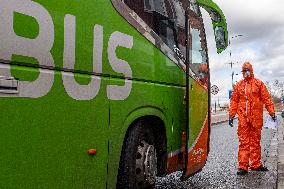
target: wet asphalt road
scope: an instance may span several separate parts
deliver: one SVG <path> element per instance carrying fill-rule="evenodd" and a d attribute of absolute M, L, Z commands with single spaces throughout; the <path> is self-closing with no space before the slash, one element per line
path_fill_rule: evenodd
<path fill-rule="evenodd" d="M 179 179 L 182 173 L 181 172 L 177 172 L 162 178 L 158 178 L 156 186 L 157 189 L 179 189 L 194 188 L 198 189 L 211 188 L 238 188 L 242 189 L 253 188 L 261 188 L 265 189 L 276 188 L 277 170 L 277 139 L 276 141 L 277 131 L 268 129 L 262 129 L 262 161 L 268 168 L 270 172 L 256 172 L 250 171 L 246 176 L 240 176 L 236 175 L 237 169 L 237 153 L 238 149 L 237 126 L 237 119 L 234 122 L 234 128 L 229 127 L 227 122 L 225 123 L 212 126 L 210 144 L 210 153 L 206 164 L 202 171 L 191 177 L 182 183 Z"/>

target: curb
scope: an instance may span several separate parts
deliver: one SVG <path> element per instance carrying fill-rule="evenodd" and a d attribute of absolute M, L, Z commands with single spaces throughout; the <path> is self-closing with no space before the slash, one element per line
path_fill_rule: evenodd
<path fill-rule="evenodd" d="M 282 123 L 279 125 L 278 130 L 278 155 L 277 172 L 277 188 L 279 189 L 283 189 L 284 187 L 284 129 L 283 120 L 282 118 Z"/>
<path fill-rule="evenodd" d="M 227 122 L 229 120 L 223 120 L 223 121 L 211 123 L 211 125 L 216 125 Z"/>
<path fill-rule="evenodd" d="M 223 123 L 228 122 L 229 118 L 225 119 L 227 120 L 223 120 L 218 122 L 211 123 L 212 127 L 214 125 L 217 125 Z M 238 118 L 236 117 L 235 117 L 234 120 Z"/>
<path fill-rule="evenodd" d="M 271 189 L 269 188 L 277 189 L 277 185 L 278 161 L 278 133 L 276 129 L 274 132 L 272 130 L 270 131 L 273 135 L 270 142 L 269 147 L 267 152 L 266 150 L 266 158 L 263 162 L 266 167 L 268 167 L 269 170 L 262 179 L 264 179 L 262 183 L 262 187 L 259 188 Z"/>

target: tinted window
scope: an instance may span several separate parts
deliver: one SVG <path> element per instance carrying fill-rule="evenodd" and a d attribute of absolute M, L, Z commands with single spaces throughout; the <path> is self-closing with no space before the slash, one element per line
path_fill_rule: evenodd
<path fill-rule="evenodd" d="M 200 11 L 198 6 L 191 1 L 187 0 L 124 0 L 125 4 L 131 9 L 154 31 L 171 50 L 177 54 L 179 58 L 185 61 L 186 43 L 185 18 L 185 7 L 190 7 L 189 15 L 190 19 L 191 33 L 190 39 L 192 51 L 192 63 L 190 66 L 192 71 L 199 77 L 200 81 L 206 85 L 207 85 L 209 71 L 207 61 L 207 50 L 202 18 L 200 16 Z"/>
<path fill-rule="evenodd" d="M 166 17 L 167 13 L 165 8 L 165 4 L 164 0 L 144 0 L 144 10 L 149 12 L 153 12 L 153 11 L 157 12 L 162 15 L 165 15 Z M 127 4 L 129 4 L 128 2 Z"/>
<path fill-rule="evenodd" d="M 181 55 L 179 57 L 184 60 L 185 56 L 185 38 L 186 40 L 184 24 L 185 26 L 185 8 L 183 7 L 189 6 L 189 2 L 186 0 L 127 0 L 123 1 L 128 5 L 129 8 L 136 12 L 138 16 L 146 22 L 148 26 L 152 28 L 152 29 L 163 41 L 170 49 L 176 52 L 179 51 Z"/>

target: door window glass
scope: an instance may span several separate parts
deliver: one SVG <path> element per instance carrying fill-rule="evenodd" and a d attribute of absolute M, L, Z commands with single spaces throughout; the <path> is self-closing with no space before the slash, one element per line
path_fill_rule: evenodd
<path fill-rule="evenodd" d="M 192 63 L 195 64 L 201 64 L 203 61 L 202 55 L 203 56 L 201 45 L 200 31 L 198 29 L 192 28 L 192 57 Z"/>
<path fill-rule="evenodd" d="M 207 50 L 206 46 L 205 33 L 203 27 L 202 20 L 200 19 L 192 19 L 191 24 L 191 28 L 192 48 L 192 62 L 191 67 L 192 71 L 196 73 L 199 80 L 206 86 L 208 86 L 208 79 L 209 73 L 207 55 Z"/>

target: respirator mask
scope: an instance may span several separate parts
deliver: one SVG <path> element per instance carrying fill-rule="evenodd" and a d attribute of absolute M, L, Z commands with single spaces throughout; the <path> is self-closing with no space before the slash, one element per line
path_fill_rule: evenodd
<path fill-rule="evenodd" d="M 246 69 L 242 71 L 243 73 L 244 78 L 246 78 L 250 77 L 251 73 L 250 70 Z"/>

